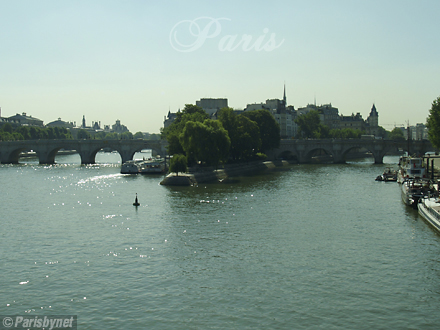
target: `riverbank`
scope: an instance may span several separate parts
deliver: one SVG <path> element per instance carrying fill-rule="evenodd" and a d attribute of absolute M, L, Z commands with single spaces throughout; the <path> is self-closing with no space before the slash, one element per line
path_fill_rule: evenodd
<path fill-rule="evenodd" d="M 38 157 L 38 154 L 36 152 L 32 151 L 26 151 L 20 153 L 20 158 L 34 158 Z M 64 155 L 62 156 L 75 154 L 78 152 L 75 150 L 59 150 L 57 153 L 57 155 Z"/>
<path fill-rule="evenodd" d="M 188 173 L 171 173 L 166 176 L 164 180 L 160 182 L 161 185 L 180 186 L 189 186 L 203 183 L 226 182 L 231 178 L 241 176 L 254 175 L 266 171 L 270 171 L 285 168 L 291 164 L 285 160 L 278 160 L 276 161 L 265 161 L 263 162 L 259 161 L 240 164 L 229 164 L 224 166 L 224 168 L 215 170 L 211 168 L 206 169 L 202 168 L 190 168 Z"/>

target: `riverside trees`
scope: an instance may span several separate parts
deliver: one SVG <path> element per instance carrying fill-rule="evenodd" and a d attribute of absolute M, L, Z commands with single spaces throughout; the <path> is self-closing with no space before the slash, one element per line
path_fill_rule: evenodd
<path fill-rule="evenodd" d="M 279 145 L 280 138 L 279 127 L 275 120 L 269 112 L 265 110 L 252 111 L 251 115 L 236 115 L 231 108 L 222 108 L 218 115 L 218 120 L 211 120 L 202 108 L 192 105 L 186 105 L 182 112 L 178 113 L 176 118 L 171 125 L 162 131 L 162 135 L 168 142 L 169 154 L 186 154 L 189 166 L 199 162 L 203 164 L 216 166 L 220 163 L 230 160 L 237 161 L 246 161 L 255 158 L 258 153 L 263 151 L 267 148 L 273 148 Z"/>
<path fill-rule="evenodd" d="M 365 132 L 358 129 L 347 128 L 335 129 L 329 129 L 329 127 L 321 123 L 319 112 L 314 109 L 306 114 L 298 116 L 295 120 L 295 123 L 298 125 L 299 129 L 298 135 L 304 138 L 312 138 L 316 139 L 333 138 L 340 139 L 357 138 L 361 138 L 361 134 L 365 134 Z M 383 128 L 380 128 L 381 136 L 386 134 L 382 132 Z"/>
<path fill-rule="evenodd" d="M 10 123 L 5 123 L 0 129 L 0 140 L 6 141 L 25 140 L 50 139 L 72 139 L 72 135 L 66 128 L 52 127 L 43 128 L 35 126 L 20 126 L 14 129 Z"/>
<path fill-rule="evenodd" d="M 427 119 L 428 137 L 433 146 L 437 148 L 440 148 L 440 97 L 437 98 L 437 99 L 433 101 L 432 106 L 430 110 L 429 115 Z"/>

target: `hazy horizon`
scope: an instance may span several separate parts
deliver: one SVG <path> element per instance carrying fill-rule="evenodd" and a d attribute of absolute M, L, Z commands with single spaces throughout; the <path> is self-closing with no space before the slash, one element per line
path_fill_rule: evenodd
<path fill-rule="evenodd" d="M 379 114 L 379 124 L 389 131 L 395 125 L 425 123 L 433 100 L 439 96 L 440 23 L 437 18 L 440 7 L 439 1 L 275 1 L 265 4 L 246 1 L 238 2 L 226 1 L 211 3 L 193 1 L 179 2 L 122 1 L 104 0 L 70 2 L 50 0 L 36 2 L 28 0 L 8 1 L 0 0 L 0 105 L 3 118 L 25 112 L 48 123 L 59 118 L 80 124 L 84 114 L 89 125 L 94 121 L 100 121 L 102 125 L 113 125 L 118 118 L 132 132 L 158 133 L 168 111 L 174 112 L 202 98 L 227 98 L 231 108 L 243 109 L 247 104 L 264 102 L 268 99 L 281 98 L 286 83 L 287 104 L 297 108 L 312 104 L 333 104 L 343 116 L 359 112 L 366 120 L 374 102 Z"/>

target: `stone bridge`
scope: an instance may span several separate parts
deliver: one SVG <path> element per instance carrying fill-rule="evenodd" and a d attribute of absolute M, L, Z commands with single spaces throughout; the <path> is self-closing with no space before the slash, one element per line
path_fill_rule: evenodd
<path fill-rule="evenodd" d="M 268 157 L 272 159 L 277 159 L 281 158 L 288 159 L 295 159 L 300 163 L 310 163 L 313 156 L 316 156 L 320 150 L 322 155 L 324 153 L 332 158 L 333 163 L 345 163 L 347 154 L 351 151 L 365 150 L 371 152 L 376 164 L 382 164 L 384 155 L 395 153 L 399 151 L 409 151 L 409 155 L 418 154 L 422 155 L 427 152 L 436 150 L 428 140 L 400 141 L 376 139 L 324 139 L 320 140 L 311 139 L 309 140 L 281 140 L 280 147 L 267 153 Z"/>
<path fill-rule="evenodd" d="M 2 164 L 18 163 L 21 152 L 33 150 L 37 154 L 40 164 L 51 164 L 55 163 L 55 156 L 60 149 L 69 150 L 75 150 L 80 155 L 82 164 L 94 164 L 96 153 L 104 148 L 108 148 L 117 151 L 120 155 L 123 163 L 124 162 L 132 159 L 135 153 L 144 149 L 151 149 L 153 153 L 165 156 L 167 154 L 166 147 L 168 145 L 166 141 L 158 140 L 145 140 L 141 139 L 131 140 L 69 140 L 35 140 L 13 141 L 4 141 L 0 142 L 0 159 Z"/>

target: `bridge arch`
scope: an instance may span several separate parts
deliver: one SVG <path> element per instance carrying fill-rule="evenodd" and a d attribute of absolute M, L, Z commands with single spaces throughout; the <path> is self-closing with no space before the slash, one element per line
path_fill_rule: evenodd
<path fill-rule="evenodd" d="M 79 154 L 81 158 L 81 164 L 85 165 L 86 164 L 95 164 L 96 154 L 104 147 L 100 146 L 96 146 L 96 147 L 84 150 L 79 151 Z"/>
<path fill-rule="evenodd" d="M 282 159 L 286 160 L 295 161 L 299 162 L 299 156 L 297 153 L 293 152 L 290 150 L 285 150 L 278 153 L 276 158 L 278 159 Z"/>
<path fill-rule="evenodd" d="M 325 146 L 317 146 L 313 148 L 312 148 L 305 153 L 305 157 L 302 160 L 308 163 L 313 162 L 313 159 L 320 159 L 325 162 L 332 161 L 334 162 L 334 158 L 333 151 L 328 148 Z"/>
<path fill-rule="evenodd" d="M 19 162 L 20 154 L 23 152 L 30 150 L 24 147 L 18 147 L 6 152 L 0 153 L 0 155 L 3 157 L 0 159 L 6 158 L 10 161 L 6 162 L 1 161 L 3 162 L 1 163 L 18 164 Z"/>
<path fill-rule="evenodd" d="M 38 155 L 40 164 L 53 164 L 55 161 L 55 157 L 60 149 L 73 150 L 77 151 L 81 158 L 81 164 L 91 164 L 95 163 L 95 157 L 99 150 L 107 147 L 118 152 L 123 162 L 131 160 L 135 153 L 143 149 L 150 149 L 159 154 L 165 156 L 167 143 L 166 141 L 158 140 L 144 140 L 140 139 L 138 140 L 36 140 L 14 141 L 0 141 L 0 149 L 1 163 L 18 163 L 20 153 L 27 150 L 34 150 Z"/>
<path fill-rule="evenodd" d="M 371 152 L 374 158 L 374 162 L 378 164 L 382 164 L 384 155 L 400 150 L 406 150 L 408 145 L 413 154 L 416 152 L 424 154 L 426 151 L 435 150 L 429 141 L 425 140 L 409 141 L 380 140 L 374 139 L 369 140 L 359 139 L 327 139 L 287 140 L 280 140 L 280 147 L 266 152 L 271 159 L 276 159 L 281 157 L 285 154 L 289 155 L 288 150 L 292 155 L 296 155 L 300 163 L 307 163 L 311 162 L 311 158 L 316 149 L 323 149 L 327 155 L 332 155 L 334 163 L 344 163 L 349 152 L 356 148 L 363 148 Z"/>

